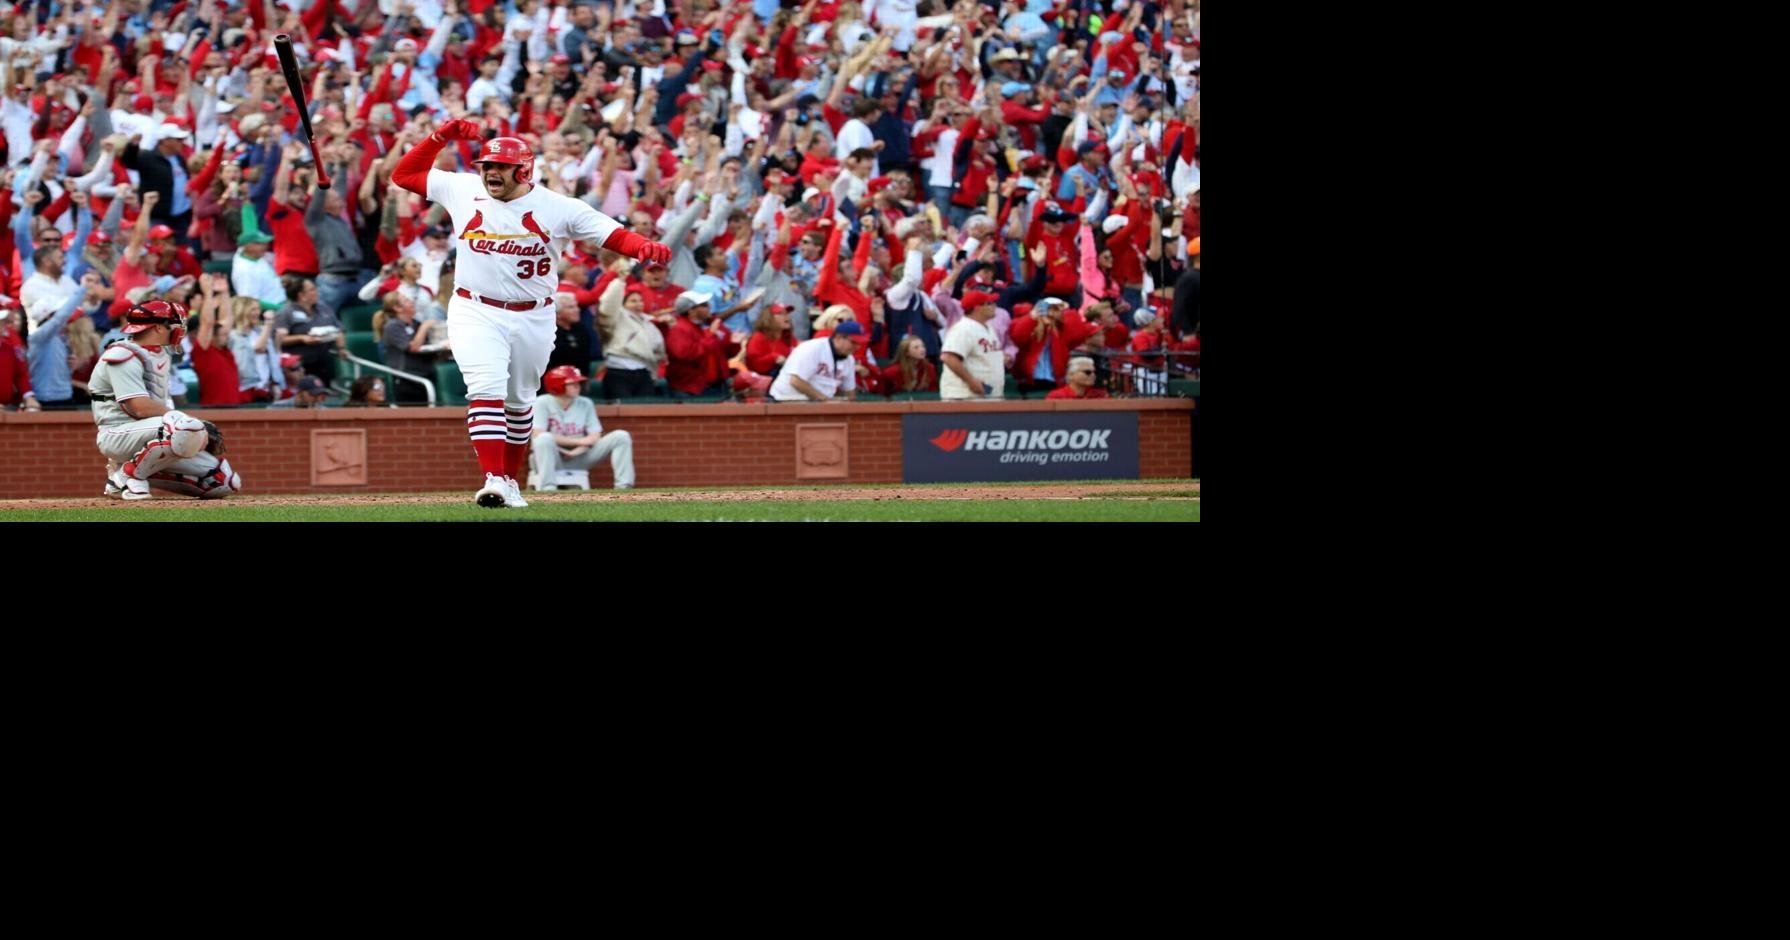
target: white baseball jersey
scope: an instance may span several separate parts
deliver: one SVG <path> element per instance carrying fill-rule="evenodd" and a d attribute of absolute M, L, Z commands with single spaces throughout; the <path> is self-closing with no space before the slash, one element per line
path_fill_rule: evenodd
<path fill-rule="evenodd" d="M 601 434 L 601 424 L 592 401 L 581 395 L 575 398 L 569 408 L 562 408 L 557 398 L 551 395 L 543 395 L 534 400 L 534 431 L 567 437 L 580 438 L 594 432 Z"/>
<path fill-rule="evenodd" d="M 980 389 L 970 390 L 956 373 L 947 366 L 940 369 L 940 396 L 942 400 L 981 398 L 1000 399 L 1003 393 L 1005 364 L 1001 342 L 990 327 L 966 315 L 949 329 L 943 344 L 942 352 L 955 353 L 961 357 L 971 373 L 994 388 L 991 395 L 982 397 Z"/>
<path fill-rule="evenodd" d="M 806 340 L 793 348 L 770 390 L 770 396 L 776 401 L 808 401 L 807 396 L 795 389 L 790 380 L 799 377 L 827 398 L 837 397 L 839 392 L 855 390 L 855 358 L 848 357 L 842 360 L 835 358 L 831 336 Z"/>
<path fill-rule="evenodd" d="M 621 225 L 582 202 L 536 185 L 527 195 L 505 202 L 491 197 L 478 173 L 452 173 L 431 169 L 428 175 L 428 198 L 443 205 L 451 216 L 457 245 L 455 285 L 484 297 L 507 302 L 532 301 L 538 304 L 551 297 L 558 286 L 561 251 L 572 241 L 590 239 L 601 244 Z"/>
<path fill-rule="evenodd" d="M 94 398 L 91 405 L 96 425 L 103 427 L 139 421 L 120 406 L 120 400 L 147 397 L 172 409 L 173 405 L 169 395 L 169 377 L 172 371 L 171 357 L 167 347 L 145 348 L 127 340 L 115 343 L 106 349 L 93 371 L 89 383 L 89 392 Z"/>

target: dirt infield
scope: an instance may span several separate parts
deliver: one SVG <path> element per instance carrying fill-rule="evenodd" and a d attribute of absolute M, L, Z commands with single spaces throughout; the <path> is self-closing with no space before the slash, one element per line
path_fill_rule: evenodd
<path fill-rule="evenodd" d="M 724 490 L 710 489 L 633 491 L 593 490 L 566 490 L 553 493 L 525 492 L 530 502 L 722 502 L 854 500 L 879 501 L 968 501 L 1125 499 L 1130 500 L 1199 500 L 1200 484 L 1194 480 L 1144 483 L 1134 482 L 1005 485 L 826 487 L 769 490 L 761 489 Z M 149 510 L 203 510 L 216 506 L 340 506 L 418 504 L 458 504 L 470 501 L 470 493 L 238 496 L 223 500 L 201 501 L 159 492 L 150 500 L 130 505 Z M 10 510 L 80 509 L 117 504 L 121 502 L 98 496 L 82 499 L 0 500 L 0 514 Z"/>

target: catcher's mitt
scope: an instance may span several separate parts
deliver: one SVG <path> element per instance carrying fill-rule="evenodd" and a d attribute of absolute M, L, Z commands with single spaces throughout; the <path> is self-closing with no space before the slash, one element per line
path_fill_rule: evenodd
<path fill-rule="evenodd" d="M 225 442 L 220 428 L 211 421 L 203 421 L 208 440 L 205 450 L 214 456 L 222 458 L 225 452 Z"/>

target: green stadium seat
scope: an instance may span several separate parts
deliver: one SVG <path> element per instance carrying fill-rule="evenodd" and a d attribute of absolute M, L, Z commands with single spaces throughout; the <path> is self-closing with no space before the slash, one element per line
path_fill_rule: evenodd
<path fill-rule="evenodd" d="M 372 331 L 373 316 L 381 309 L 381 304 L 364 304 L 344 308 L 339 315 L 344 330 L 351 333 Z"/>
<path fill-rule="evenodd" d="M 436 394 L 437 398 L 436 404 L 442 406 L 463 406 L 467 404 L 466 389 L 462 373 L 457 364 L 451 360 L 437 362 L 435 369 Z"/>
<path fill-rule="evenodd" d="M 352 355 L 375 362 L 383 363 L 383 358 L 377 337 L 370 331 L 352 331 L 347 333 L 347 344 L 348 350 Z"/>
<path fill-rule="evenodd" d="M 898 398 L 903 400 L 918 401 L 940 401 L 940 393 L 935 391 L 917 391 L 915 392 L 902 393 Z"/>
<path fill-rule="evenodd" d="M 1016 400 L 1024 397 L 1020 391 L 1019 384 L 1016 378 L 1009 373 L 1005 380 L 1003 394 L 1003 398 L 1009 400 Z"/>
<path fill-rule="evenodd" d="M 1188 379 L 1171 379 L 1168 383 L 1168 394 L 1172 397 L 1200 398 L 1200 381 Z"/>
<path fill-rule="evenodd" d="M 220 261 L 212 260 L 208 260 L 202 263 L 202 271 L 205 273 L 214 273 L 230 274 L 233 267 L 233 260 L 224 260 Z"/>

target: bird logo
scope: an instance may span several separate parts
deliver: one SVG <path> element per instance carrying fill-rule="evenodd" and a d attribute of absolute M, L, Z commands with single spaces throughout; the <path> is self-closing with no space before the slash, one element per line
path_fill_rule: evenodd
<path fill-rule="evenodd" d="M 532 211 L 524 213 L 520 221 L 521 226 L 530 232 L 539 236 L 544 244 L 550 244 L 551 240 L 548 235 L 533 218 Z"/>
<path fill-rule="evenodd" d="M 474 215 L 460 235 L 463 240 L 474 232 L 479 231 L 483 223 L 482 211 L 475 211 Z"/>

